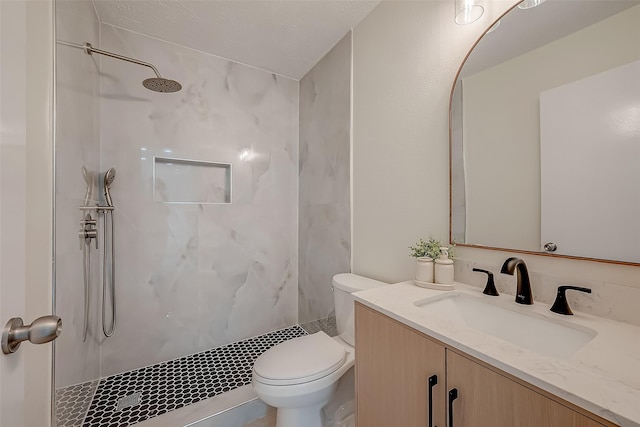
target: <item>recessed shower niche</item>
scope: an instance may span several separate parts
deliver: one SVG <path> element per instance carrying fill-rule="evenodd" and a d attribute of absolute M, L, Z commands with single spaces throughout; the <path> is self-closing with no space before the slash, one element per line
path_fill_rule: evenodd
<path fill-rule="evenodd" d="M 232 169 L 231 164 L 195 160 L 161 157 L 154 157 L 153 176 L 153 183 L 154 201 L 166 203 L 222 204 L 231 203 L 231 191 Z"/>

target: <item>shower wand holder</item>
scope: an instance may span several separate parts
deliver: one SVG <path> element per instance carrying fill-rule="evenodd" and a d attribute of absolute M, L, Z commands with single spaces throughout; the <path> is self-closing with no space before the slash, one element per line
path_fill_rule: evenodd
<path fill-rule="evenodd" d="M 114 206 L 101 206 L 97 205 L 99 206 L 83 206 L 79 207 L 79 210 L 84 211 L 90 211 L 103 212 L 116 210 Z"/>
<path fill-rule="evenodd" d="M 82 244 L 90 245 L 93 238 L 95 241 L 95 246 L 98 250 L 98 239 L 97 220 L 93 219 L 88 212 L 80 223 L 81 228 L 78 234 L 80 241 L 80 249 L 82 249 Z"/>

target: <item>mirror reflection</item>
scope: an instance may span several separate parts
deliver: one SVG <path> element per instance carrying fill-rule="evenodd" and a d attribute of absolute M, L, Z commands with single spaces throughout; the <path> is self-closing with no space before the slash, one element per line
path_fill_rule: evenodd
<path fill-rule="evenodd" d="M 451 175 L 452 179 L 451 236 L 456 243 L 623 262 L 640 263 L 640 146 L 640 25 L 640 1 L 571 1 L 549 0 L 535 8 L 524 10 L 515 7 L 503 17 L 495 31 L 487 32 L 470 54 L 460 72 L 453 91 L 451 110 Z"/>

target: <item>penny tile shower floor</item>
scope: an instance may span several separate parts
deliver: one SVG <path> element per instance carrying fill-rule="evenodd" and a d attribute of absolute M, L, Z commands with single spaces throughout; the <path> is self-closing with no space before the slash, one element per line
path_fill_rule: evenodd
<path fill-rule="evenodd" d="M 104 378 L 100 380 L 56 390 L 56 415 L 58 427 L 125 427 L 251 383 L 252 365 L 258 356 L 268 349 L 284 341 L 307 334 L 306 330 L 298 325 L 248 339 L 192 355 L 128 372 Z M 91 400 L 93 389 L 96 393 Z"/>

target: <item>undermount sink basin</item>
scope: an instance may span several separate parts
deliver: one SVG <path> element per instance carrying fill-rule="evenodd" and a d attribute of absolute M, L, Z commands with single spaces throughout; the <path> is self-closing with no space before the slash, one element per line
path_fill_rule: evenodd
<path fill-rule="evenodd" d="M 536 352 L 542 355 L 565 359 L 570 357 L 582 348 L 597 335 L 595 330 L 546 317 L 534 312 L 530 314 L 522 312 L 530 306 L 518 307 L 514 301 L 514 309 L 506 308 L 491 302 L 486 298 L 453 292 L 446 295 L 439 296 L 415 302 L 415 305 L 436 316 L 462 325 L 502 340 Z"/>

